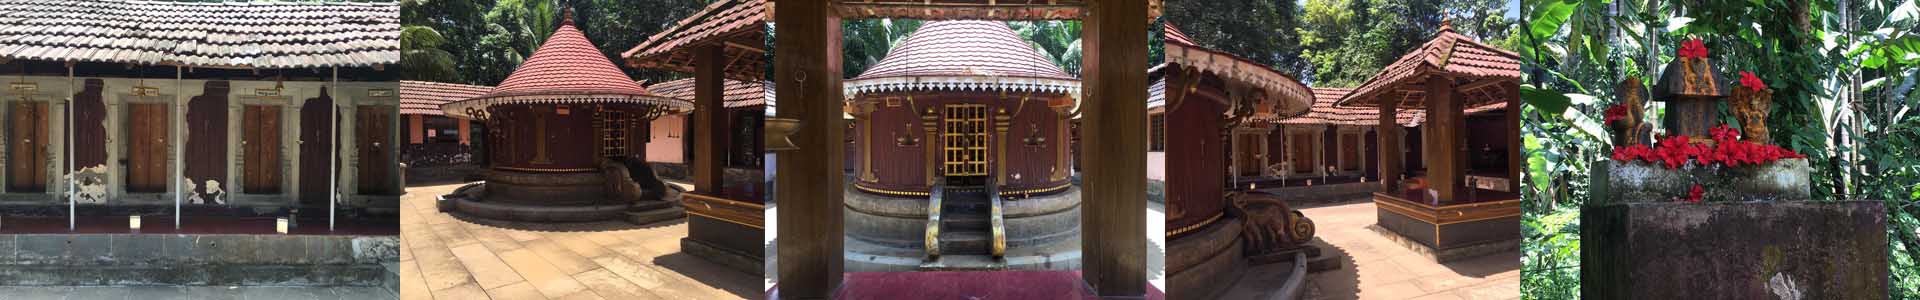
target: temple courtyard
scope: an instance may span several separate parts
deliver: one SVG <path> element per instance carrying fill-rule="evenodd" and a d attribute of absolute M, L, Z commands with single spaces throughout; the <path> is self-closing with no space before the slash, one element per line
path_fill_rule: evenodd
<path fill-rule="evenodd" d="M 1313 274 L 1308 278 L 1308 299 L 1519 299 L 1521 253 L 1517 251 L 1508 251 L 1445 263 L 1437 263 L 1384 237 L 1370 228 L 1377 221 L 1375 204 L 1366 197 L 1319 205 L 1307 204 L 1299 207 L 1300 211 L 1314 220 L 1319 230 L 1315 243 L 1341 260 L 1341 268 Z"/>
<path fill-rule="evenodd" d="M 620 221 L 541 226 L 536 230 L 493 227 L 466 222 L 434 209 L 435 196 L 451 192 L 461 184 L 447 184 L 409 187 L 402 201 L 400 299 L 726 299 L 757 298 L 759 276 L 736 271 L 681 252 L 679 240 L 687 235 L 687 224 L 682 220 L 638 226 Z M 691 190 L 691 185 L 670 182 Z"/>

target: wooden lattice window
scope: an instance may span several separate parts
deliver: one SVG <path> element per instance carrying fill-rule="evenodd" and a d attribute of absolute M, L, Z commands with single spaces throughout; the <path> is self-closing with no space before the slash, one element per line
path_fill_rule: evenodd
<path fill-rule="evenodd" d="M 943 131 L 944 175 L 949 176 L 987 176 L 987 107 L 983 104 L 946 104 L 943 118 Z"/>
<path fill-rule="evenodd" d="M 624 157 L 629 154 L 628 141 L 631 136 L 629 131 L 633 126 L 634 118 L 622 111 L 605 109 L 596 109 L 595 123 L 600 130 L 600 152 L 601 157 L 616 158 Z"/>

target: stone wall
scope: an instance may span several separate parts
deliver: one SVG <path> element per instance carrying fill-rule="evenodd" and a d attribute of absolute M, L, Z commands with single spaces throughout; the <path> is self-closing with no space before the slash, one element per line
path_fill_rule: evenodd
<path fill-rule="evenodd" d="M 1851 201 L 1847 202 L 1722 202 L 1700 203 L 1630 203 L 1588 207 L 1582 211 L 1582 296 L 1598 299 L 1884 299 L 1888 284 L 1886 213 L 1881 201 Z"/>

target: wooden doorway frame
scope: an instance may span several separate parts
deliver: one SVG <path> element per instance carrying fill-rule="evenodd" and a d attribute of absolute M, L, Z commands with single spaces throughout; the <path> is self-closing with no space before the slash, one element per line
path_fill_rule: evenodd
<path fill-rule="evenodd" d="M 840 0 L 817 5 L 793 2 L 775 6 L 775 72 L 776 99 L 784 99 L 776 117 L 802 124 L 787 138 L 796 147 L 779 155 L 794 158 L 777 163 L 775 198 L 782 208 L 777 211 L 781 240 L 777 245 L 778 282 L 782 299 L 825 299 L 840 287 L 844 269 L 844 194 L 842 106 L 841 18 L 890 17 L 889 12 L 980 10 L 1020 4 L 1002 4 L 992 1 L 868 1 Z M 1086 101 L 1081 136 L 1083 142 L 1103 146 L 1084 149 L 1083 184 L 1083 201 L 1080 224 L 1101 224 L 1082 227 L 1082 278 L 1102 296 L 1142 297 L 1147 291 L 1145 198 L 1147 139 L 1146 80 L 1149 22 L 1157 0 L 1115 0 L 1090 2 L 1062 1 L 1034 6 L 1076 9 L 1081 15 L 1000 15 L 1007 19 L 1050 18 L 1085 19 L 1082 36 L 1084 59 L 1082 94 Z"/>

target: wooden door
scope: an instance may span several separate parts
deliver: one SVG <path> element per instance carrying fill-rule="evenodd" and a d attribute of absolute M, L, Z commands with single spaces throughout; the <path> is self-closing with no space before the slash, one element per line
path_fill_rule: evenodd
<path fill-rule="evenodd" d="M 169 144 L 169 112 L 167 104 L 153 103 L 129 103 L 128 127 L 126 192 L 141 193 L 163 192 L 167 189 Z"/>
<path fill-rule="evenodd" d="M 359 158 L 358 175 L 357 173 L 358 193 L 383 195 L 393 194 L 390 168 L 396 161 L 390 156 L 389 145 L 392 134 L 391 120 L 387 106 L 360 106 L 356 113 L 356 123 Z"/>
<path fill-rule="evenodd" d="M 48 105 L 44 102 L 16 102 L 12 107 L 12 115 L 9 133 L 12 141 L 9 151 L 8 192 L 44 192 L 46 187 L 47 173 L 46 169 L 48 157 L 47 148 L 48 142 Z"/>
<path fill-rule="evenodd" d="M 243 130 L 241 142 L 243 161 L 243 192 L 253 194 L 276 194 L 281 192 L 280 139 L 280 110 L 279 106 L 263 105 L 246 105 L 243 112 Z"/>
<path fill-rule="evenodd" d="M 1262 154 L 1260 150 L 1259 135 L 1237 134 L 1236 145 L 1238 161 L 1236 163 L 1239 176 L 1259 176 L 1264 168 L 1258 155 Z"/>
<path fill-rule="evenodd" d="M 1351 171 L 1360 169 L 1360 149 L 1362 149 L 1360 142 L 1360 134 L 1355 133 L 1340 134 L 1341 139 L 1338 151 L 1341 153 L 1339 164 L 1342 170 Z"/>
<path fill-rule="evenodd" d="M 309 207 L 325 207 L 329 198 L 329 194 L 332 157 L 335 153 L 333 129 L 332 101 L 323 90 L 322 97 L 306 100 L 302 107 L 300 119 L 300 171 L 299 196 L 301 205 Z"/>
<path fill-rule="evenodd" d="M 1316 167 L 1313 161 L 1314 149 L 1314 138 L 1312 134 L 1304 133 L 1291 134 L 1287 142 L 1290 149 L 1290 160 L 1294 173 L 1313 173 Z"/>

